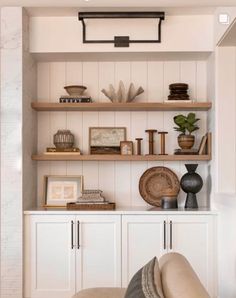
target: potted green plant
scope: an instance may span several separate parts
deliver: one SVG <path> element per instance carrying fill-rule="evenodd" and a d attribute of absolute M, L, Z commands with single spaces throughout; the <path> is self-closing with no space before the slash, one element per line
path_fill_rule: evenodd
<path fill-rule="evenodd" d="M 175 130 L 181 132 L 179 136 L 178 137 L 178 142 L 179 146 L 183 149 L 191 149 L 193 146 L 195 141 L 195 137 L 192 133 L 200 128 L 196 125 L 196 122 L 200 120 L 200 119 L 196 117 L 195 113 L 190 113 L 186 116 L 181 114 L 174 117 L 174 121 L 177 126 L 178 127 L 174 127 Z"/>

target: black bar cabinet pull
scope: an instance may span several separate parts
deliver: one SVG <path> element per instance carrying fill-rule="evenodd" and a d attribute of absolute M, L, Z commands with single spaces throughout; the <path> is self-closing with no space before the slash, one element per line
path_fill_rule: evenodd
<path fill-rule="evenodd" d="M 80 247 L 80 223 L 81 222 L 77 221 L 77 249 L 81 248 Z"/>
<path fill-rule="evenodd" d="M 164 250 L 166 250 L 166 221 L 164 221 Z"/>
<path fill-rule="evenodd" d="M 71 221 L 71 249 L 75 248 L 74 247 L 74 223 L 75 222 Z"/>
<path fill-rule="evenodd" d="M 172 221 L 170 221 L 170 248 L 172 251 Z"/>

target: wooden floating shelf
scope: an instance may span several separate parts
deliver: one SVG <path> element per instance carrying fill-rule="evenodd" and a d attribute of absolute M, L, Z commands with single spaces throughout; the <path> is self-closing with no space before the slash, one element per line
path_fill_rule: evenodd
<path fill-rule="evenodd" d="M 184 102 L 176 103 L 178 102 L 170 103 L 111 103 L 60 103 L 38 102 L 32 102 L 31 105 L 32 108 L 38 111 L 179 111 L 177 110 L 186 111 L 194 110 L 197 111 L 206 111 L 212 108 L 212 102 L 190 102 L 188 103 Z"/>
<path fill-rule="evenodd" d="M 123 155 L 92 155 L 64 154 L 40 154 L 38 155 L 32 155 L 32 160 L 39 161 L 209 161 L 211 160 L 211 156 L 210 154 L 206 155 L 140 155 L 131 155 L 127 156 Z"/>

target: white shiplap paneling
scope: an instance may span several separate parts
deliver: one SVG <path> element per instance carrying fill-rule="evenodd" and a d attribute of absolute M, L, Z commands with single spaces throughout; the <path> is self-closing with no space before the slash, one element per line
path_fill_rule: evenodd
<path fill-rule="evenodd" d="M 109 85 L 112 84 L 114 87 L 115 81 L 115 66 L 114 62 L 99 62 L 98 66 L 99 68 L 98 79 L 99 93 L 97 99 L 101 102 L 110 102 L 110 100 L 100 91 L 103 89 L 107 90 L 109 89 Z"/>
<path fill-rule="evenodd" d="M 192 61 L 181 61 L 180 66 L 180 80 L 182 83 L 186 83 L 190 86 L 189 87 L 188 93 L 191 98 L 196 99 L 196 63 Z"/>
<path fill-rule="evenodd" d="M 136 87 L 141 86 L 146 90 L 136 101 L 163 102 L 169 94 L 169 84 L 176 82 L 185 82 L 189 84 L 190 95 L 194 100 L 201 101 L 206 100 L 207 78 L 206 61 L 115 61 L 100 61 L 90 62 L 58 62 L 38 63 L 38 101 L 52 101 L 56 102 L 61 94 L 65 94 L 63 86 L 73 84 L 82 84 L 88 87 L 87 94 L 91 95 L 94 101 L 108 102 L 109 101 L 101 92 L 102 87 L 107 89 L 111 83 L 117 87 L 121 79 L 127 88 L 132 81 Z M 127 128 L 127 139 L 134 141 L 134 149 L 136 150 L 136 137 L 143 137 L 142 148 L 143 154 L 148 154 L 148 141 L 145 129 L 151 128 L 168 131 L 166 138 L 166 152 L 171 154 L 177 146 L 177 134 L 173 129 L 173 118 L 177 112 L 117 112 L 64 112 L 38 113 L 38 151 L 42 152 L 47 146 L 52 146 L 53 134 L 59 129 L 65 128 L 70 129 L 75 136 L 76 144 L 84 153 L 88 153 L 89 127 L 96 126 L 123 126 Z M 138 186 L 139 178 L 148 167 L 165 165 L 174 170 L 179 177 L 186 172 L 183 162 L 59 162 L 44 163 L 38 162 L 38 203 L 42 203 L 43 174 L 74 174 L 83 175 L 85 188 L 99 188 L 103 190 L 106 197 L 111 201 L 116 201 L 118 206 L 139 205 L 146 205 L 139 194 Z M 199 131 L 196 140 L 196 145 L 198 145 L 200 138 L 206 131 L 207 112 L 197 112 L 197 116 L 201 118 Z M 207 185 L 204 185 L 199 201 L 201 206 L 206 206 Z M 204 181 L 207 177 L 207 166 L 204 162 L 199 164 L 198 172 L 202 175 Z M 155 133 L 155 153 L 159 153 L 160 147 L 160 137 Z M 181 193 L 179 200 L 182 206 L 186 195 Z"/>
<path fill-rule="evenodd" d="M 148 62 L 147 63 L 147 97 L 149 102 L 162 102 L 164 99 L 164 75 L 163 77 L 164 71 L 164 62 L 158 61 L 150 61 Z"/>
<path fill-rule="evenodd" d="M 83 66 L 82 62 L 66 62 L 65 67 L 66 68 L 65 71 L 66 71 L 65 76 L 65 81 L 67 86 L 72 85 L 82 85 L 83 81 Z M 65 92 L 64 92 L 65 94 L 67 93 Z"/>
<path fill-rule="evenodd" d="M 147 81 L 148 77 L 147 76 L 147 71 L 148 67 L 147 62 L 139 61 L 137 62 L 133 61 L 135 62 L 131 62 L 131 82 L 133 82 L 135 87 L 137 88 L 140 86 L 142 86 L 144 90 L 144 93 L 137 97 L 136 102 L 143 102 L 147 101 L 148 96 Z"/>
<path fill-rule="evenodd" d="M 207 97 L 207 90 L 206 86 L 207 78 L 207 66 L 206 62 L 202 61 L 197 61 L 196 64 L 196 100 L 199 101 L 203 102 L 206 101 Z"/>

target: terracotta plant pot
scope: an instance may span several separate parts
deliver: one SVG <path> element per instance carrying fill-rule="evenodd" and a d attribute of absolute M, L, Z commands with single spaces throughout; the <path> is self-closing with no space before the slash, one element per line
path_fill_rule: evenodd
<path fill-rule="evenodd" d="M 193 147 L 195 140 L 195 136 L 191 135 L 180 134 L 178 137 L 178 143 L 180 147 L 180 148 L 185 149 L 191 149 Z"/>

